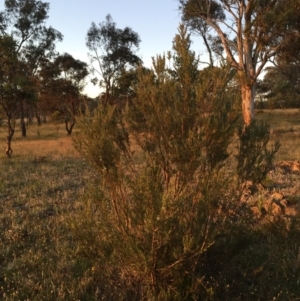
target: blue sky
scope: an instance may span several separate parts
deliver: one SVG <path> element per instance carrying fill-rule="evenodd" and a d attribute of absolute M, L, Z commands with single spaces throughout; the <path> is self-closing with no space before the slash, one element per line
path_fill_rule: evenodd
<path fill-rule="evenodd" d="M 177 0 L 50 0 L 46 0 L 50 5 L 49 18 L 47 23 L 61 32 L 64 36 L 63 42 L 57 44 L 57 50 L 62 53 L 67 51 L 77 59 L 88 62 L 87 54 L 88 50 L 85 44 L 86 33 L 90 27 L 92 22 L 98 24 L 105 20 L 107 13 L 111 15 L 118 28 L 123 28 L 128 26 L 138 33 L 141 39 L 140 48 L 138 54 L 143 60 L 146 67 L 151 67 L 151 57 L 162 53 L 172 49 L 172 41 L 177 31 L 178 26 L 180 22 L 180 17 Z M 84 92 L 93 97 L 99 94 L 100 89 L 89 84 Z M 197 54 L 200 54 L 200 39 L 196 39 L 198 45 L 194 45 Z M 4 0 L 0 5 L 0 10 L 4 10 Z"/>

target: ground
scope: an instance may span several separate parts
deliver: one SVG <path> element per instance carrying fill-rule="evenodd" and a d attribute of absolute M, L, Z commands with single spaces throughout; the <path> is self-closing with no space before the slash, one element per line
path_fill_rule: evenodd
<path fill-rule="evenodd" d="M 80 209 L 88 188 L 97 177 L 97 173 L 80 156 L 73 146 L 72 141 L 72 136 L 67 136 L 63 126 L 58 127 L 51 124 L 44 124 L 40 127 L 32 124 L 28 129 L 28 134 L 27 138 L 22 138 L 17 128 L 12 144 L 13 154 L 11 160 L 5 157 L 5 125 L 0 126 L 0 289 L 0 299 L 7 301 L 14 300 L 80 300 L 90 289 L 93 270 L 88 271 L 89 263 L 82 260 L 76 261 L 77 251 L 72 236 L 69 232 L 76 213 Z M 250 182 L 241 201 L 241 208 L 245 208 L 260 221 L 280 215 L 288 219 L 296 218 L 300 211 L 300 110 L 257 111 L 257 118 L 269 122 L 271 126 L 271 139 L 280 141 L 281 147 L 276 157 L 273 168 L 263 185 L 252 191 Z M 72 135 L 77 135 L 75 130 Z"/>

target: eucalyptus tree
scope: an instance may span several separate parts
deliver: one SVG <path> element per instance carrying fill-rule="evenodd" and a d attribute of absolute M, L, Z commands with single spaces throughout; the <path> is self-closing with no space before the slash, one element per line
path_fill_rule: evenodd
<path fill-rule="evenodd" d="M 43 67 L 40 71 L 40 95 L 39 95 L 42 108 L 44 112 L 52 114 L 58 112 L 62 119 L 64 120 L 67 133 L 70 135 L 76 123 L 76 116 L 83 105 L 83 96 L 81 93 L 85 84 L 85 79 L 88 74 L 88 67 L 86 63 L 76 59 L 68 53 L 66 53 L 57 56 L 53 61 L 44 62 Z"/>
<path fill-rule="evenodd" d="M 220 41 L 225 53 L 224 55 L 231 66 L 237 70 L 242 98 L 242 109 L 245 125 L 248 127 L 254 118 L 254 102 L 256 90 L 256 82 L 258 77 L 261 73 L 268 61 L 279 54 L 293 43 L 299 43 L 300 34 L 299 29 L 300 10 L 298 0 L 267 0 L 263 1 L 253 0 L 179 0 L 180 5 L 180 9 L 183 15 L 183 19 L 193 23 L 196 28 L 200 24 L 202 27 L 209 28 L 212 35 L 214 34 L 216 39 Z"/>
<path fill-rule="evenodd" d="M 138 68 L 134 68 L 126 69 L 124 68 L 120 70 L 120 73 L 115 82 L 115 90 L 114 95 L 117 97 L 124 96 L 128 96 L 130 97 L 135 95 L 135 86 L 137 85 L 138 75 Z"/>
<path fill-rule="evenodd" d="M 15 130 L 15 121 L 18 116 L 16 115 L 20 109 L 20 104 L 19 99 L 25 98 L 29 99 L 33 94 L 32 82 L 26 77 L 26 67 L 22 61 L 20 61 L 17 51 L 17 45 L 14 39 L 9 36 L 0 36 L 0 110 L 6 119 L 7 129 L 6 143 L 7 141 L 6 155 L 11 158 L 12 152 L 11 143 Z"/>
<path fill-rule="evenodd" d="M 1 111 L 2 111 L 7 123 L 7 131 L 6 141 L 7 143 L 6 154 L 9 158 L 12 153 L 11 142 L 15 129 L 15 109 L 14 103 L 15 93 L 14 95 L 16 85 L 15 82 L 17 77 L 16 73 L 17 65 L 16 45 L 13 39 L 9 37 L 5 37 L 1 36 L 0 39 L 0 97 Z"/>
<path fill-rule="evenodd" d="M 122 29 L 117 28 L 115 23 L 110 15 L 106 15 L 106 20 L 98 25 L 98 26 L 93 22 L 87 33 L 86 40 L 86 44 L 90 52 L 90 65 L 92 73 L 95 74 L 94 83 L 98 83 L 99 81 L 100 86 L 104 88 L 104 101 L 106 105 L 110 99 L 115 96 L 117 84 L 117 80 L 128 67 L 134 67 L 141 63 L 141 59 L 136 55 L 136 51 L 138 50 L 140 39 L 139 35 L 129 27 Z"/>
<path fill-rule="evenodd" d="M 48 17 L 49 7 L 49 3 L 43 2 L 39 0 L 5 0 L 5 10 L 1 12 L 0 23 L 1 35 L 14 39 L 16 46 L 15 51 L 19 60 L 23 62 L 24 67 L 23 71 L 27 78 L 32 80 L 34 83 L 34 78 L 37 74 L 41 61 L 54 55 L 55 49 L 55 43 L 62 40 L 62 34 L 51 27 L 46 27 L 46 21 Z M 20 115 L 22 135 L 26 137 L 26 128 L 24 120 L 25 118 L 24 108 L 27 102 L 36 99 L 31 93 L 21 93 L 17 99 Z"/>

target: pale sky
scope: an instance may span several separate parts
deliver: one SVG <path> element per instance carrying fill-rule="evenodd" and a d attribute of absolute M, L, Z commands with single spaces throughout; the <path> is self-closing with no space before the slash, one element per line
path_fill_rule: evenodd
<path fill-rule="evenodd" d="M 165 52 L 172 49 L 172 42 L 180 22 L 180 17 L 177 0 L 47 0 L 43 1 L 50 3 L 49 18 L 47 23 L 61 32 L 64 36 L 63 42 L 57 44 L 57 49 L 60 53 L 67 52 L 71 54 L 75 58 L 89 63 L 87 55 L 88 50 L 85 44 L 85 40 L 87 32 L 90 27 L 92 22 L 98 24 L 104 21 L 107 14 L 111 15 L 118 28 L 130 27 L 139 34 L 141 41 L 138 53 L 147 67 L 151 67 L 151 57 Z M 85 91 L 89 96 L 94 97 L 99 94 L 100 90 L 89 83 Z M 194 47 L 196 54 L 200 54 L 201 40 L 197 38 Z M 4 1 L 0 2 L 0 10 L 4 10 Z"/>

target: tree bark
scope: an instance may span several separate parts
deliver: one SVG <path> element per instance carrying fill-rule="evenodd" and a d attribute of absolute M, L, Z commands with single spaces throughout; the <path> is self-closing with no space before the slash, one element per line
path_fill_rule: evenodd
<path fill-rule="evenodd" d="M 242 105 L 242 112 L 245 125 L 245 126 L 249 126 L 254 119 L 254 102 L 256 90 L 256 84 L 254 83 L 251 85 L 247 84 L 243 84 L 241 85 Z"/>
<path fill-rule="evenodd" d="M 212 53 L 212 51 L 210 47 L 205 34 L 204 33 L 202 34 L 201 32 L 201 35 L 203 39 L 205 45 L 209 54 L 210 66 L 212 66 L 213 68 L 214 65 Z"/>

